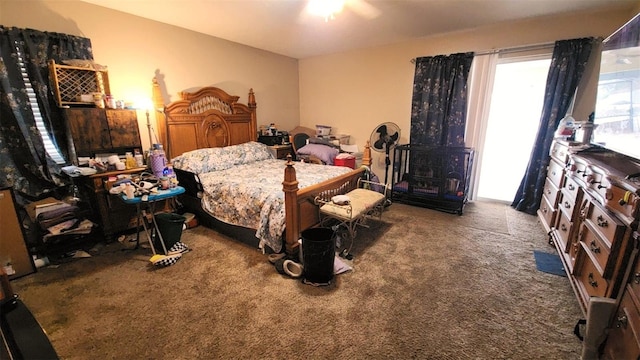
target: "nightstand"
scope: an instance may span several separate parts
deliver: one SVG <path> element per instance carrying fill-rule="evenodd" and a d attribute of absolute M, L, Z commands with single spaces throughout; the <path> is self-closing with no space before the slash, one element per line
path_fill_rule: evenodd
<path fill-rule="evenodd" d="M 287 155 L 290 154 L 294 156 L 293 152 L 292 147 L 289 143 L 288 145 L 279 145 L 269 146 L 269 148 L 273 155 L 278 159 L 286 159 Z"/>

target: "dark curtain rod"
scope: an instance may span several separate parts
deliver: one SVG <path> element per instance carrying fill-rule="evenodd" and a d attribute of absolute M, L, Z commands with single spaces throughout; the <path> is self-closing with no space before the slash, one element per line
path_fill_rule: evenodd
<path fill-rule="evenodd" d="M 494 49 L 477 52 L 474 53 L 474 56 L 478 56 L 499 53 L 505 54 L 518 52 L 522 52 L 552 48 L 556 43 L 541 43 L 543 44 L 528 45 L 516 47 L 507 48 L 503 49 Z M 410 61 L 415 64 L 416 58 L 412 58 Z"/>

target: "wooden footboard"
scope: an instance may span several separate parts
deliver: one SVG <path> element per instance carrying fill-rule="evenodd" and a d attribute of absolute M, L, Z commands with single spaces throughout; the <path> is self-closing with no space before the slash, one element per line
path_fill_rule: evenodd
<path fill-rule="evenodd" d="M 356 188 L 359 180 L 364 174 L 367 168 L 361 167 L 343 175 L 303 189 L 299 189 L 294 164 L 289 154 L 284 174 L 283 189 L 285 197 L 286 224 L 285 235 L 285 249 L 288 254 L 295 255 L 299 245 L 298 240 L 302 231 L 315 226 L 319 223 L 319 208 L 314 199 L 318 196 L 326 199 L 339 194 L 344 194 Z M 367 142 L 363 154 L 363 165 L 370 166 L 371 162 L 371 155 L 369 143 Z"/>

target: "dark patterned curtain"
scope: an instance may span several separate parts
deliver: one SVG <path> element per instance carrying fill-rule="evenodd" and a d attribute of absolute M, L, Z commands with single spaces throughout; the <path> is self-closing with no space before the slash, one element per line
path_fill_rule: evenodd
<path fill-rule="evenodd" d="M 417 58 L 416 62 L 412 102 L 410 141 L 411 145 L 446 146 L 464 146 L 464 140 L 466 121 L 467 97 L 467 81 L 474 53 L 460 53 L 456 54 Z"/>
<path fill-rule="evenodd" d="M 33 88 L 40 112 L 53 142 L 61 144 L 60 150 L 66 154 L 66 144 L 64 140 L 64 125 L 56 106 L 49 80 L 48 61 L 53 58 L 58 64 L 65 59 L 93 59 L 90 39 L 57 33 L 0 26 L 0 164 L 0 187 L 13 187 L 17 193 L 28 198 L 36 198 L 64 184 L 60 176 L 60 168 L 46 153 L 41 137 L 36 125 L 18 60 L 18 53 L 22 58 L 28 77 Z"/>
<path fill-rule="evenodd" d="M 520 211 L 531 214 L 535 214 L 539 206 L 546 175 L 546 169 L 549 163 L 549 158 L 548 154 L 557 126 L 568 110 L 595 43 L 593 38 L 556 41 L 548 75 L 540 124 L 527 169 L 511 206 Z"/>

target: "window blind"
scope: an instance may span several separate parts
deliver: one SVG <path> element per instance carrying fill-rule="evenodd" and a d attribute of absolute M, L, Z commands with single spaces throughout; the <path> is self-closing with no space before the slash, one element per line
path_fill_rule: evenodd
<path fill-rule="evenodd" d="M 35 92 L 32 86 L 28 75 L 26 69 L 20 49 L 16 46 L 18 57 L 18 61 L 28 97 L 31 111 L 34 117 L 37 129 L 43 142 L 46 152 L 57 164 L 66 164 L 66 161 L 51 138 L 47 130 L 41 113 L 38 104 Z"/>

